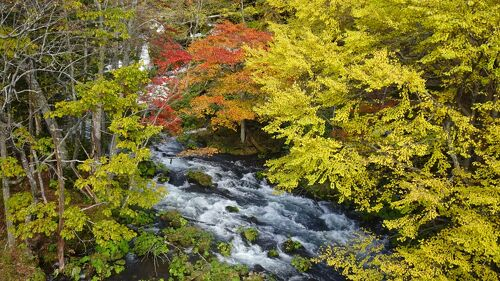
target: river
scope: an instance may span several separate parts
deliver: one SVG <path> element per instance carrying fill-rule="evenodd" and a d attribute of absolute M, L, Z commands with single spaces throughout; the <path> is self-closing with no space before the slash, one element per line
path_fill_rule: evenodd
<path fill-rule="evenodd" d="M 256 179 L 256 172 L 262 169 L 252 158 L 220 155 L 204 158 L 198 157 L 180 158 L 175 156 L 184 148 L 172 138 L 152 147 L 153 159 L 164 164 L 171 170 L 171 180 L 166 185 L 169 193 L 155 208 L 159 210 L 177 210 L 197 226 L 212 233 L 218 240 L 232 243 L 232 253 L 230 257 L 217 256 L 220 260 L 233 264 L 245 264 L 254 269 L 271 273 L 280 280 L 315 280 L 322 281 L 343 279 L 338 273 L 325 265 L 316 265 L 307 273 L 300 273 L 290 265 L 292 257 L 282 251 L 281 244 L 289 238 L 300 241 L 304 247 L 306 255 L 315 256 L 323 245 L 348 242 L 359 229 L 355 221 L 350 219 L 328 202 L 320 202 L 307 198 L 286 193 L 278 193 L 264 180 Z M 211 176 L 216 185 L 215 189 L 204 189 L 188 183 L 185 176 L 186 171 L 191 169 L 200 170 Z M 259 237 L 255 244 L 247 244 L 236 230 L 241 227 L 252 227 L 258 229 Z M 128 269 L 123 276 L 129 275 L 132 270 L 139 279 L 143 272 L 154 270 L 148 265 L 133 265 L 135 259 L 128 259 Z M 279 258 L 269 258 L 266 251 L 277 247 L 279 254 Z M 240 210 L 236 213 L 228 212 L 225 206 L 235 206 Z"/>

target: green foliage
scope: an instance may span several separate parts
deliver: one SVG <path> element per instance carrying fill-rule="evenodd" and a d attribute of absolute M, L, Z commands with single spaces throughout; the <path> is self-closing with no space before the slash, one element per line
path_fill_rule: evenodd
<path fill-rule="evenodd" d="M 263 180 L 267 177 L 266 176 L 264 171 L 259 171 L 255 173 L 255 177 L 259 180 Z"/>
<path fill-rule="evenodd" d="M 209 233 L 192 226 L 187 225 L 176 229 L 172 228 L 168 228 L 164 230 L 165 239 L 169 242 L 180 247 L 186 248 L 193 247 L 192 252 L 206 256 L 209 254 L 210 247 L 213 239 L 213 236 Z"/>
<path fill-rule="evenodd" d="M 288 238 L 282 245 L 283 251 L 287 253 L 292 253 L 304 248 L 302 244 L 298 241 L 292 240 L 294 239 Z"/>
<path fill-rule="evenodd" d="M 298 186 L 327 185 L 334 191 L 340 202 L 347 201 L 361 211 L 383 216 L 385 227 L 396 235 L 388 254 L 378 252 L 376 260 L 357 254 L 342 256 L 344 252 L 332 248 L 328 262 L 353 280 L 401 280 L 405 279 L 430 280 L 498 280 L 495 272 L 500 261 L 498 238 L 500 201 L 498 122 L 498 85 L 500 76 L 497 69 L 499 37 L 497 29 L 500 7 L 495 1 L 485 0 L 460 2 L 448 0 L 430 2 L 414 1 L 335 1 L 294 1 L 268 0 L 269 4 L 291 16 L 286 23 L 270 24 L 275 39 L 269 50 L 252 50 L 246 63 L 254 72 L 254 80 L 261 85 L 267 101 L 255 110 L 267 123 L 265 130 L 283 140 L 289 148 L 285 156 L 268 161 L 267 178 L 281 189 L 290 191 Z"/>
<path fill-rule="evenodd" d="M 243 238 L 247 241 L 251 243 L 255 242 L 259 236 L 259 232 L 254 228 L 243 228 L 239 230 Z"/>
<path fill-rule="evenodd" d="M 268 257 L 273 258 L 279 257 L 279 253 L 277 249 L 275 248 L 271 249 L 270 249 L 267 254 Z"/>
<path fill-rule="evenodd" d="M 7 249 L 0 251 L 0 268 L 2 271 L 2 280 L 19 280 L 38 281 L 42 281 L 46 280 L 45 274 L 41 269 L 37 267 L 37 262 L 35 258 L 26 246 L 27 245 L 22 244 L 12 249 Z"/>
<path fill-rule="evenodd" d="M 81 232 L 84 226 L 88 219 L 88 218 L 82 210 L 76 206 L 72 206 L 65 209 L 63 214 L 64 222 L 64 227 L 61 232 L 62 237 L 67 240 L 75 238 L 77 232 Z"/>
<path fill-rule="evenodd" d="M 296 255 L 292 258 L 291 263 L 299 272 L 305 272 L 309 270 L 312 266 L 312 261 L 311 263 L 310 259 Z"/>
<path fill-rule="evenodd" d="M 24 171 L 23 169 L 18 163 L 17 159 L 16 159 L 12 157 L 7 157 L 5 158 L 0 158 L 0 179 L 3 178 L 8 178 L 22 176 L 24 175 Z"/>
<path fill-rule="evenodd" d="M 120 244 L 124 241 L 128 242 L 129 241 L 136 236 L 136 233 L 129 229 L 125 226 L 120 224 L 113 220 L 102 220 L 93 224 L 92 231 L 96 240 L 96 244 L 101 247 L 106 248 L 114 247 Z"/>
<path fill-rule="evenodd" d="M 133 252 L 140 256 L 152 256 L 155 258 L 168 253 L 169 249 L 167 244 L 165 243 L 164 238 L 154 235 L 156 234 L 146 232 L 142 232 L 134 241 Z"/>
<path fill-rule="evenodd" d="M 142 177 L 150 178 L 154 177 L 157 172 L 157 170 L 156 166 L 154 162 L 150 160 L 146 160 L 148 161 L 143 161 L 138 164 L 138 166 L 139 172 Z"/>
<path fill-rule="evenodd" d="M 165 223 L 169 226 L 175 229 L 180 228 L 185 226 L 189 223 L 188 222 L 178 211 L 174 210 L 170 210 L 168 211 L 164 211 L 158 214 L 161 221 Z"/>
<path fill-rule="evenodd" d="M 174 280 L 173 277 L 174 277 L 178 280 L 185 280 L 185 277 L 189 275 L 192 271 L 193 266 L 192 265 L 188 260 L 188 256 L 186 255 L 178 255 L 173 258 L 169 265 L 169 273 L 171 277 L 169 277 L 169 280 Z"/>
<path fill-rule="evenodd" d="M 37 234 L 44 234 L 51 237 L 57 228 L 56 218 L 57 218 L 56 206 L 54 202 L 50 202 L 46 204 L 41 202 L 35 204 L 32 195 L 26 192 L 20 192 L 15 194 L 9 199 L 8 204 L 12 221 L 15 229 L 13 231 L 18 238 L 23 239 L 33 238 Z"/>
<path fill-rule="evenodd" d="M 212 181 L 212 177 L 209 175 L 204 173 L 204 172 L 196 170 L 189 170 L 186 175 L 188 181 L 198 184 L 203 187 L 214 187 L 214 185 Z"/>
<path fill-rule="evenodd" d="M 218 251 L 224 256 L 227 257 L 231 255 L 232 247 L 232 245 L 230 243 L 220 242 L 217 246 Z"/>

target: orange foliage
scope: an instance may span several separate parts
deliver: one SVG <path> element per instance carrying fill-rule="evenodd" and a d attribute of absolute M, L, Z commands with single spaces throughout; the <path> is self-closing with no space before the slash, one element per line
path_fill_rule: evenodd
<path fill-rule="evenodd" d="M 188 48 L 193 63 L 197 63 L 189 72 L 185 79 L 190 84 L 205 82 L 209 82 L 210 87 L 205 95 L 199 96 L 191 101 L 191 113 L 199 117 L 210 117 L 213 128 L 224 127 L 236 130 L 236 125 L 245 120 L 252 120 L 256 117 L 252 107 L 259 89 L 252 81 L 250 71 L 243 68 L 245 56 L 245 46 L 252 48 L 264 48 L 272 38 L 271 34 L 247 27 L 243 24 L 234 24 L 227 21 L 216 26 L 211 34 L 205 38 L 192 43 Z"/>

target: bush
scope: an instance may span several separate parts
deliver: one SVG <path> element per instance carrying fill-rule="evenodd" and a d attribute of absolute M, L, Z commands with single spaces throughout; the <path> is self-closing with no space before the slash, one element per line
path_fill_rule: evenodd
<path fill-rule="evenodd" d="M 291 239 L 292 238 L 288 238 L 282 245 L 283 251 L 287 253 L 292 253 L 297 251 L 298 250 L 303 249 L 303 245 L 299 242 Z"/>
<path fill-rule="evenodd" d="M 307 258 L 305 258 L 297 255 L 295 256 L 294 256 L 291 262 L 292 266 L 293 266 L 300 272 L 305 272 L 309 270 L 312 266 L 312 262 Z"/>
<path fill-rule="evenodd" d="M 230 243 L 220 242 L 217 247 L 219 251 L 223 256 L 227 257 L 231 255 L 232 247 L 232 245 Z"/>
<path fill-rule="evenodd" d="M 143 232 L 135 239 L 134 244 L 133 252 L 140 256 L 152 256 L 155 258 L 161 255 L 164 255 L 168 253 L 169 249 L 163 238 L 156 235 L 152 233 Z"/>
<path fill-rule="evenodd" d="M 170 211 L 164 211 L 159 214 L 160 220 L 161 221 L 169 226 L 173 228 L 179 228 L 187 225 L 188 221 L 177 211 L 173 210 L 168 210 Z"/>
<path fill-rule="evenodd" d="M 209 233 L 192 226 L 183 226 L 177 229 L 172 228 L 168 228 L 164 230 L 165 238 L 167 241 L 177 246 L 185 248 L 193 247 L 193 253 L 198 253 L 207 256 L 209 252 L 213 236 Z"/>

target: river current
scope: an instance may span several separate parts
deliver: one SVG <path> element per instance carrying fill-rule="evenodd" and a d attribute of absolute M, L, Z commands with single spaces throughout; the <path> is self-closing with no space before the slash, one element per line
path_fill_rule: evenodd
<path fill-rule="evenodd" d="M 280 280 L 343 280 L 340 275 L 325 265 L 316 265 L 307 273 L 300 273 L 291 266 L 290 262 L 293 257 L 282 250 L 281 244 L 289 238 L 301 242 L 305 249 L 305 254 L 312 256 L 317 255 L 321 246 L 348 242 L 358 230 L 357 224 L 335 208 L 332 204 L 286 193 L 278 193 L 264 180 L 256 179 L 256 172 L 263 169 L 245 157 L 216 156 L 204 158 L 182 158 L 175 156 L 184 148 L 172 138 L 152 147 L 153 159 L 162 163 L 171 170 L 171 181 L 165 184 L 169 193 L 155 208 L 159 210 L 177 210 L 197 226 L 212 233 L 218 240 L 232 243 L 232 253 L 230 257 L 217 256 L 220 260 L 234 264 L 238 263 L 245 264 L 254 269 L 271 273 Z M 189 183 L 185 176 L 186 172 L 193 169 L 202 171 L 212 177 L 216 188 L 207 190 Z M 258 229 L 259 237 L 254 244 L 245 243 L 237 229 L 251 227 Z M 278 248 L 279 257 L 270 259 L 267 255 L 267 251 L 273 248 Z M 226 206 L 238 207 L 239 212 L 233 213 L 226 210 Z"/>

